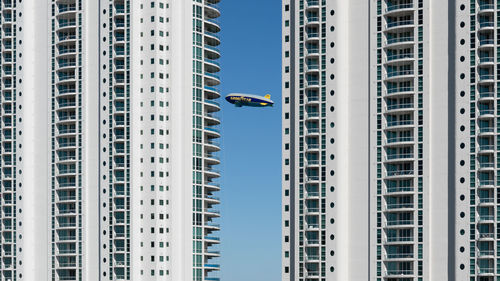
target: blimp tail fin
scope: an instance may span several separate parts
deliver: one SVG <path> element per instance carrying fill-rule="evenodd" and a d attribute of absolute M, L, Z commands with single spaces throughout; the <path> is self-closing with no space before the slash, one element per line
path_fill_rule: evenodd
<path fill-rule="evenodd" d="M 268 94 L 264 97 L 267 99 L 270 99 L 271 97 L 272 96 Z"/>

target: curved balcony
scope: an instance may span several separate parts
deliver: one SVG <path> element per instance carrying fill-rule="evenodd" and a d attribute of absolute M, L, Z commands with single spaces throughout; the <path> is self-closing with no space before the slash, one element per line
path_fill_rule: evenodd
<path fill-rule="evenodd" d="M 493 188 L 495 187 L 495 183 L 494 180 L 479 180 L 478 184 L 478 188 L 487 188 L 485 189 Z"/>
<path fill-rule="evenodd" d="M 221 184 L 210 181 L 206 181 L 204 185 L 205 188 L 209 191 L 220 191 L 220 185 Z"/>
<path fill-rule="evenodd" d="M 492 3 L 480 3 L 475 7 L 477 7 L 478 13 L 478 14 L 487 13 L 493 13 L 495 9 L 495 5 Z"/>
<path fill-rule="evenodd" d="M 319 73 L 320 69 L 319 64 L 307 64 L 305 68 L 305 72 L 308 73 Z"/>
<path fill-rule="evenodd" d="M 319 0 L 307 0 L 306 3 L 306 10 L 316 10 L 320 8 L 320 4 Z"/>
<path fill-rule="evenodd" d="M 386 174 L 386 179 L 396 179 L 400 178 L 404 179 L 409 178 L 413 178 L 414 176 L 414 170 L 395 170 L 393 171 L 387 171 Z"/>
<path fill-rule="evenodd" d="M 482 136 L 487 135 L 494 135 L 495 133 L 495 127 L 480 127 L 478 128 L 479 134 L 480 135 Z"/>
<path fill-rule="evenodd" d="M 478 93 L 479 99 L 479 101 L 489 101 L 494 99 L 495 97 L 495 93 L 493 92 L 480 92 Z"/>
<path fill-rule="evenodd" d="M 204 130 L 207 135 L 211 138 L 220 138 L 221 134 L 219 129 L 211 127 L 205 127 Z"/>
<path fill-rule="evenodd" d="M 492 233 L 479 233 L 477 236 L 477 240 L 480 241 L 494 241 L 495 239 L 495 233 L 491 232 Z"/>
<path fill-rule="evenodd" d="M 217 142 L 213 140 L 207 140 L 204 142 L 205 150 L 209 153 L 220 151 L 220 144 Z"/>
<path fill-rule="evenodd" d="M 308 47 L 307 49 L 306 47 L 305 56 L 308 58 L 318 58 L 320 54 L 319 48 L 317 47 Z"/>
<path fill-rule="evenodd" d="M 217 48 L 209 45 L 205 45 L 205 57 L 209 59 L 217 59 L 221 57 L 220 50 Z"/>
<path fill-rule="evenodd" d="M 314 120 L 318 121 L 320 117 L 320 113 L 318 112 L 306 112 L 305 117 L 306 120 Z"/>
<path fill-rule="evenodd" d="M 414 125 L 414 120 L 399 120 L 397 121 L 389 121 L 386 123 L 386 127 L 385 130 L 402 129 L 412 128 Z"/>
<path fill-rule="evenodd" d="M 386 253 L 384 257 L 385 260 L 391 260 L 391 261 L 395 260 L 402 261 L 406 261 L 413 260 L 414 258 L 414 253 Z"/>
<path fill-rule="evenodd" d="M 220 171 L 217 170 L 210 167 L 205 167 L 204 172 L 206 177 L 210 179 L 216 178 L 219 178 L 220 176 Z"/>
<path fill-rule="evenodd" d="M 305 41 L 313 41 L 318 40 L 320 39 L 320 35 L 319 32 L 305 32 Z"/>
<path fill-rule="evenodd" d="M 414 21 L 412 20 L 399 20 L 401 21 L 388 22 L 385 27 L 386 27 L 386 31 L 391 31 L 403 29 L 413 29 L 414 27 Z"/>
<path fill-rule="evenodd" d="M 307 16 L 305 22 L 306 26 L 319 26 L 320 22 L 320 18 L 317 16 Z"/>
<path fill-rule="evenodd" d="M 415 42 L 415 40 L 413 36 L 408 36 L 404 37 L 400 37 L 388 38 L 387 39 L 385 43 L 385 48 L 396 47 L 407 45 L 413 45 Z"/>
<path fill-rule="evenodd" d="M 479 77 L 478 82 L 482 84 L 487 83 L 494 83 L 495 75 L 491 74 L 480 74 Z"/>
<path fill-rule="evenodd" d="M 220 105 L 217 101 L 213 100 L 204 100 L 205 106 L 205 110 L 210 113 L 211 112 L 216 112 L 221 110 L 221 106 Z"/>
<path fill-rule="evenodd" d="M 482 153 L 480 154 L 487 153 L 494 153 L 495 147 L 494 145 L 487 144 L 485 145 L 479 145 L 479 149 L 478 153 Z"/>
<path fill-rule="evenodd" d="M 386 195 L 394 196 L 395 195 L 408 195 L 413 194 L 414 190 L 414 187 L 386 187 L 385 194 Z"/>
<path fill-rule="evenodd" d="M 495 23 L 492 21 L 479 21 L 479 31 L 488 30 L 493 30 L 495 27 Z"/>
<path fill-rule="evenodd" d="M 404 112 L 410 112 L 414 110 L 414 104 L 412 103 L 407 103 L 403 104 L 399 103 L 400 104 L 391 104 L 386 106 L 386 110 L 385 114 L 397 113 Z"/>
<path fill-rule="evenodd" d="M 211 46 L 215 47 L 220 45 L 221 42 L 219 37 L 217 34 L 206 31 L 204 32 L 205 38 L 205 44 Z"/>
<path fill-rule="evenodd" d="M 414 141 L 414 138 L 411 136 L 407 137 L 394 137 L 386 139 L 385 147 L 386 146 L 399 146 L 408 145 L 412 145 Z"/>
<path fill-rule="evenodd" d="M 402 13 L 408 14 L 406 13 L 409 12 L 413 11 L 413 3 L 402 3 L 404 4 L 387 5 L 387 7 L 385 10 L 385 15 L 394 15 Z"/>
<path fill-rule="evenodd" d="M 320 177 L 318 176 L 306 176 L 305 178 L 305 182 L 308 183 L 319 183 L 320 181 Z"/>
<path fill-rule="evenodd" d="M 204 239 L 205 242 L 209 244 L 219 244 L 220 242 L 220 238 L 218 237 L 209 236 L 205 236 Z"/>
<path fill-rule="evenodd" d="M 486 197 L 482 198 L 479 198 L 479 205 L 482 206 L 493 206 L 495 203 L 495 199 L 492 197 Z"/>
<path fill-rule="evenodd" d="M 414 204 L 415 203 L 394 203 L 390 204 L 387 204 L 385 209 L 384 212 L 398 212 L 407 211 L 411 211 L 415 209 Z"/>
<path fill-rule="evenodd" d="M 398 278 L 411 278 L 414 276 L 415 276 L 414 270 L 408 269 L 410 270 L 400 269 L 398 270 L 387 270 L 384 277 L 387 278 L 394 278 L 397 280 L 401 280 Z"/>
<path fill-rule="evenodd" d="M 399 70 L 401 71 L 397 71 L 387 72 L 385 80 L 388 81 L 394 81 L 407 79 L 414 78 L 414 70 Z"/>
<path fill-rule="evenodd" d="M 495 168 L 495 163 L 493 162 L 479 162 L 478 165 L 479 166 L 479 170 L 484 171 L 494 170 Z"/>
<path fill-rule="evenodd" d="M 494 267 L 488 268 L 481 267 L 477 267 L 477 274 L 480 276 L 494 276 Z"/>
<path fill-rule="evenodd" d="M 206 86 L 212 86 L 210 87 L 216 86 L 220 84 L 220 78 L 219 76 L 212 73 L 206 72 L 205 73 L 205 82 Z"/>
<path fill-rule="evenodd" d="M 490 56 L 480 56 L 479 59 L 479 66 L 490 66 L 491 68 L 491 65 L 495 64 L 495 58 Z"/>
<path fill-rule="evenodd" d="M 479 109 L 478 116 L 480 119 L 489 118 L 494 118 L 495 112 L 495 110 L 493 109 Z"/>
<path fill-rule="evenodd" d="M 494 223 L 495 221 L 495 216 L 493 215 L 479 215 L 478 218 L 478 223 Z"/>
<path fill-rule="evenodd" d="M 215 73 L 221 71 L 219 62 L 218 62 L 214 60 L 206 59 L 204 60 L 205 64 L 205 71 L 209 73 Z"/>
<path fill-rule="evenodd" d="M 220 17 L 221 15 L 220 11 L 217 8 L 214 4 L 210 3 L 206 3 L 204 11 L 205 15 L 206 18 L 213 19 Z"/>
<path fill-rule="evenodd" d="M 390 65 L 400 65 L 403 63 L 413 62 L 415 59 L 414 54 L 412 53 L 403 53 L 405 54 L 400 54 L 388 55 L 386 58 L 385 64 Z"/>
<path fill-rule="evenodd" d="M 320 133 L 320 129 L 318 128 L 306 128 L 305 133 L 305 135 L 319 135 Z"/>
<path fill-rule="evenodd" d="M 319 96 L 306 96 L 305 101 L 306 104 L 310 105 L 314 104 L 319 105 L 320 101 L 320 100 Z M 318 84 L 319 86 L 319 83 Z"/>
<path fill-rule="evenodd" d="M 221 31 L 221 28 L 218 22 L 214 19 L 208 19 L 208 18 L 204 21 L 205 25 L 205 31 L 212 33 L 217 33 Z"/>
<path fill-rule="evenodd" d="M 205 113 L 205 122 L 206 126 L 213 126 L 220 125 L 221 122 L 220 121 L 219 116 L 218 118 L 217 114 L 211 113 Z"/>
<path fill-rule="evenodd" d="M 213 99 L 217 99 L 221 97 L 220 96 L 219 90 L 213 87 L 208 86 L 204 86 L 204 88 L 205 98 L 209 100 Z"/>
<path fill-rule="evenodd" d="M 414 154 L 412 153 L 402 153 L 400 154 L 387 154 L 385 160 L 385 162 L 404 162 L 413 161 L 414 159 Z"/>
<path fill-rule="evenodd" d="M 305 148 L 306 152 L 319 152 L 320 149 L 320 145 L 318 144 L 306 144 L 306 147 Z"/>
<path fill-rule="evenodd" d="M 495 40 L 493 39 L 486 38 L 484 39 L 479 39 L 479 43 L 478 48 L 493 48 L 495 43 Z"/>

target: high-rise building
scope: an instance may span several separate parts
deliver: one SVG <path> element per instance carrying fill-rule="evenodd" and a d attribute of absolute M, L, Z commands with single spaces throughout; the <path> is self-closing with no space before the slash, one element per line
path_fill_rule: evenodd
<path fill-rule="evenodd" d="M 107 280 L 177 280 L 216 281 L 219 264 L 217 210 L 220 173 L 215 168 L 220 162 L 217 155 L 219 150 L 218 112 L 219 50 L 218 0 L 104 0 L 90 1 L 76 0 L 1 0 L 0 13 L 0 92 L 1 119 L 0 132 L 0 209 L 0 280 L 74 280 L 84 281 Z"/>
<path fill-rule="evenodd" d="M 282 272 L 283 280 L 311 281 L 338 280 L 409 281 L 438 280 L 483 281 L 500 280 L 500 178 L 497 171 L 500 166 L 499 123 L 500 69 L 498 33 L 500 0 L 445 1 L 423 0 L 283 0 L 283 235 Z"/>

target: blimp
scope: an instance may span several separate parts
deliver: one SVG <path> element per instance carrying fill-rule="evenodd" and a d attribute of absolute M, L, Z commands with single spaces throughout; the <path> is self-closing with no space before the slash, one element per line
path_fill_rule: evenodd
<path fill-rule="evenodd" d="M 230 103 L 233 104 L 237 107 L 241 107 L 245 106 L 252 107 L 271 107 L 275 104 L 274 103 L 271 99 L 271 95 L 267 95 L 263 97 L 262 96 L 246 94 L 238 93 L 234 93 L 226 96 L 226 100 Z"/>

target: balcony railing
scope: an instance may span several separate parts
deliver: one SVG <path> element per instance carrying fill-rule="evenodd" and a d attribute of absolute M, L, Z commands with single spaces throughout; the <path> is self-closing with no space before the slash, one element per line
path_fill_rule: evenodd
<path fill-rule="evenodd" d="M 410 42 L 414 41 L 414 37 L 413 37 L 407 36 L 409 37 L 401 37 L 391 38 L 387 39 L 386 44 L 388 45 L 393 44 L 406 42 Z"/>
<path fill-rule="evenodd" d="M 410 225 L 414 224 L 414 221 L 412 220 L 389 220 L 391 221 L 387 221 L 387 225 L 389 226 L 404 225 Z"/>
<path fill-rule="evenodd" d="M 402 9 L 408 9 L 413 8 L 413 3 L 404 3 L 406 4 L 389 5 L 388 5 L 386 9 L 386 13 Z"/>
<path fill-rule="evenodd" d="M 387 23 L 386 28 L 391 28 L 400 26 L 413 25 L 414 23 L 414 21 L 412 20 L 402 20 L 404 21 L 399 21 L 391 22 Z"/>
<path fill-rule="evenodd" d="M 387 75 L 388 78 L 396 77 L 401 76 L 413 75 L 414 73 L 414 71 L 412 70 L 402 70 L 400 71 L 396 71 L 388 72 Z"/>

